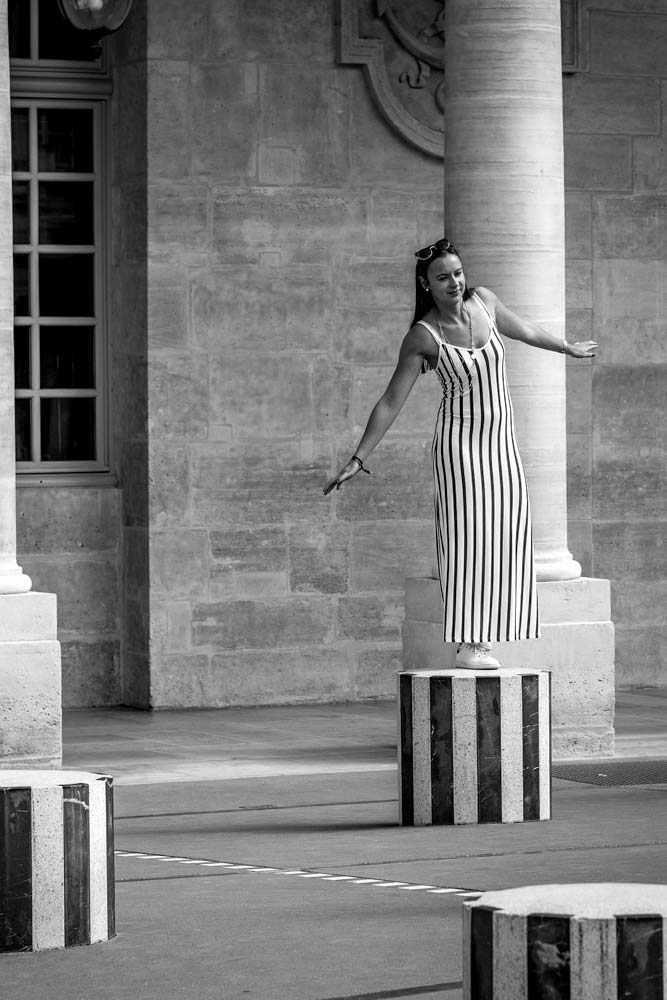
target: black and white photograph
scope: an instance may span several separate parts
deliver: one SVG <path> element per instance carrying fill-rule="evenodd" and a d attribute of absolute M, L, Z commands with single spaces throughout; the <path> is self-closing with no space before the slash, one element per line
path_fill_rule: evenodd
<path fill-rule="evenodd" d="M 0 395 L 0 997 L 4 1000 L 667 1000 L 667 0 L 0 0 Z"/>

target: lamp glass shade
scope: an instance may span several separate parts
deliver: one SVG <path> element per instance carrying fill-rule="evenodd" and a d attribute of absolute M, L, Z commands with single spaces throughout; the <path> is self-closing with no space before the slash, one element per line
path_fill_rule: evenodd
<path fill-rule="evenodd" d="M 121 26 L 129 14 L 132 4 L 132 0 L 59 0 L 61 12 L 74 27 L 83 30 L 106 33 L 115 31 Z"/>

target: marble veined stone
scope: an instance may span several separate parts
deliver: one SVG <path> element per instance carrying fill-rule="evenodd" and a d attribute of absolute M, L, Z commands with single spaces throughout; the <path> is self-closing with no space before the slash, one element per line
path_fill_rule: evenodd
<path fill-rule="evenodd" d="M 112 778 L 102 775 L 73 770 L 0 770 L 0 847 L 0 952 L 52 949 L 92 943 L 107 940 L 115 935 L 115 901 Z"/>
<path fill-rule="evenodd" d="M 667 918 L 667 885 L 608 883 L 578 884 L 538 885 L 484 893 L 476 900 L 463 903 L 463 1000 L 531 1000 L 535 998 L 568 998 L 572 1000 L 667 1000 L 667 964 L 665 922 Z"/>
<path fill-rule="evenodd" d="M 519 822 L 551 819 L 550 672 L 525 669 L 468 670 L 456 669 L 408 671 L 398 673 L 399 753 L 399 820 L 402 825 L 411 825 Z"/>

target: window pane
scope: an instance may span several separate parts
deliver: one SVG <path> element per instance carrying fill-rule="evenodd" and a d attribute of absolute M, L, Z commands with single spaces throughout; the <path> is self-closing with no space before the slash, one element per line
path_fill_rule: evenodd
<path fill-rule="evenodd" d="M 18 316 L 31 316 L 30 299 L 30 277 L 29 264 L 30 258 L 28 254 L 14 254 L 14 313 Z"/>
<path fill-rule="evenodd" d="M 25 181 L 13 181 L 13 242 L 16 244 L 28 244 L 30 240 L 29 191 L 29 182 Z"/>
<path fill-rule="evenodd" d="M 29 108 L 12 108 L 11 113 L 12 168 L 15 171 L 26 171 L 30 170 L 29 155 Z"/>
<path fill-rule="evenodd" d="M 88 245 L 94 243 L 93 220 L 93 183 L 88 181 L 78 182 L 65 181 L 39 182 L 39 242 L 44 245 L 63 244 L 71 244 Z"/>
<path fill-rule="evenodd" d="M 74 109 L 43 109 L 38 109 L 38 169 L 43 172 L 93 172 L 93 114 L 92 110 Z"/>
<path fill-rule="evenodd" d="M 11 58 L 30 58 L 30 5 L 28 0 L 9 0 L 8 13 L 9 51 Z"/>
<path fill-rule="evenodd" d="M 20 389 L 30 389 L 30 327 L 19 326 L 14 328 L 14 366 L 15 388 Z"/>
<path fill-rule="evenodd" d="M 94 338 L 95 328 L 91 326 L 82 327 L 42 326 L 40 330 L 40 372 L 41 388 L 50 388 L 89 389 L 95 387 L 94 350 Z"/>
<path fill-rule="evenodd" d="M 79 461 L 95 459 L 95 400 L 88 398 L 80 399 L 66 398 L 62 399 L 41 399 L 41 460 L 46 461 Z"/>
<path fill-rule="evenodd" d="M 39 59 L 46 59 L 76 61 L 96 61 L 100 54 L 87 32 L 78 30 L 61 14 L 57 0 L 39 0 Z"/>
<path fill-rule="evenodd" d="M 16 457 L 16 461 L 30 461 L 32 457 L 30 448 L 31 430 L 31 401 L 28 399 L 17 399 L 15 402 L 15 423 Z"/>
<path fill-rule="evenodd" d="M 39 289 L 40 315 L 57 317 L 62 316 L 94 316 L 94 295 L 93 254 L 41 254 L 39 262 Z"/>

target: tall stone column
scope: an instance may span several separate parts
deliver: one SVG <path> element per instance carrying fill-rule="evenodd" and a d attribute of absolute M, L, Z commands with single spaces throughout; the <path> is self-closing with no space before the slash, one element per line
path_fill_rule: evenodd
<path fill-rule="evenodd" d="M 561 337 L 565 336 L 565 277 L 562 88 L 559 0 L 445 0 L 445 232 L 460 249 L 470 283 L 490 286 L 511 309 Z M 558 354 L 507 341 L 508 369 L 519 444 L 530 491 L 542 638 L 493 646 L 503 667 L 551 670 L 553 699 L 552 749 L 555 757 L 593 756 L 613 753 L 614 679 L 614 641 L 608 581 L 580 579 L 581 569 L 567 548 L 565 359 Z M 454 648 L 442 642 L 442 603 L 436 579 L 408 580 L 403 638 L 403 669 L 440 670 L 454 665 Z"/>
<path fill-rule="evenodd" d="M 7 0 L 0 0 L 0 370 L 0 766 L 56 766 L 61 760 L 61 694 L 60 651 L 56 636 L 56 595 L 30 593 L 31 581 L 18 565 L 16 559 L 16 489 L 14 397 L 11 131 L 7 6 Z"/>
<path fill-rule="evenodd" d="M 565 336 L 564 202 L 560 0 L 447 0 L 445 39 L 445 218 L 447 235 L 460 247 L 470 281 L 490 286 L 516 313 L 538 323 L 560 338 Z M 538 580 L 566 580 L 578 577 L 582 570 L 567 548 L 565 358 L 513 342 L 507 344 L 509 376 L 521 453 L 530 489 L 536 564 Z"/>

